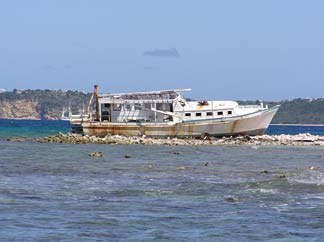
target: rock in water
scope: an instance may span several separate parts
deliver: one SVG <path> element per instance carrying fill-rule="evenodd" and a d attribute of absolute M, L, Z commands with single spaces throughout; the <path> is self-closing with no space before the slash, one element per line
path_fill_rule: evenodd
<path fill-rule="evenodd" d="M 317 170 L 318 168 L 314 166 L 309 166 L 309 168 L 307 169 L 312 170 Z"/>
<path fill-rule="evenodd" d="M 236 198 L 232 197 L 226 197 L 223 199 L 227 202 L 235 202 L 238 200 Z"/>
<path fill-rule="evenodd" d="M 13 138 L 8 138 L 7 141 L 16 142 L 20 142 L 27 141 L 27 138 L 19 137 L 11 137 Z"/>
<path fill-rule="evenodd" d="M 259 173 L 263 174 L 267 174 L 270 173 L 266 170 L 264 170 Z"/>
<path fill-rule="evenodd" d="M 96 152 L 92 152 L 88 155 L 91 157 L 99 158 L 103 157 L 103 153 L 98 151 L 94 151 Z"/>

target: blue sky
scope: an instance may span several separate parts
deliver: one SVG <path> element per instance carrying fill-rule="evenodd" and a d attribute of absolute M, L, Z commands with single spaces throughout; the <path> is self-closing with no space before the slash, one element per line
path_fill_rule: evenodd
<path fill-rule="evenodd" d="M 221 1 L 213 0 L 195 1 L 185 0 L 137 1 L 81 0 L 9 0 L 0 0 L 0 88 L 11 89 L 65 89 L 91 91 L 93 84 L 99 83 L 101 92 L 120 92 L 192 87 L 189 97 L 205 99 L 251 99 L 274 100 L 301 97 L 323 97 L 324 83 L 324 1 L 278 0 L 225 0 Z"/>

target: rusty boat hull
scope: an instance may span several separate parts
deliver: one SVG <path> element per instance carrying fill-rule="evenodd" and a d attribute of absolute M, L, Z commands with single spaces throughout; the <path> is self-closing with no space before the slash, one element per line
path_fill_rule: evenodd
<path fill-rule="evenodd" d="M 194 120 L 188 120 L 180 122 L 156 123 L 147 123 L 143 122 L 135 123 L 130 122 L 126 123 L 97 122 L 83 121 L 81 124 L 84 134 L 87 135 L 102 137 L 109 135 L 138 136 L 143 136 L 163 138 L 168 137 L 177 137 L 181 138 L 186 137 L 200 137 L 203 135 L 207 135 L 216 137 L 242 135 L 261 135 L 265 132 L 274 116 L 280 107 L 275 105 L 274 107 L 267 109 L 244 115 L 222 118 L 218 118 Z"/>

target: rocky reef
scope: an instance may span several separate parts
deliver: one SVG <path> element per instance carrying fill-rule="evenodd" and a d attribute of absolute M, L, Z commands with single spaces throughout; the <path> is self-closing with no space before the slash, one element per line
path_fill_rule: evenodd
<path fill-rule="evenodd" d="M 242 145 L 259 146 L 263 145 L 284 146 L 324 146 L 324 136 L 312 135 L 308 133 L 295 135 L 272 135 L 250 136 L 226 137 L 221 138 L 203 137 L 200 139 L 189 138 L 185 139 L 172 138 L 164 139 L 158 139 L 142 136 L 144 137 L 130 137 L 115 135 L 108 135 L 102 138 L 91 136 L 67 133 L 69 134 L 58 133 L 57 135 L 33 139 L 27 139 L 30 141 L 34 141 L 44 143 L 55 143 L 78 144 L 113 144 L 128 145 L 132 144 L 149 145 L 162 145 L 175 146 L 180 145 L 184 146 L 215 145 Z M 23 139 L 12 138 L 7 140 L 14 141 L 23 141 Z"/>

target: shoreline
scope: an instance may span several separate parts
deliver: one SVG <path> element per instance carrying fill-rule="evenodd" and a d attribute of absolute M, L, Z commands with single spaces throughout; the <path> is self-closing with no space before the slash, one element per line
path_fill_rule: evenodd
<path fill-rule="evenodd" d="M 200 139 L 190 138 L 185 139 L 173 138 L 161 139 L 146 137 L 145 136 L 141 137 L 133 136 L 135 137 L 129 137 L 117 135 L 108 135 L 103 138 L 92 136 L 68 133 L 67 134 L 61 133 L 56 134 L 56 135 L 38 138 L 21 138 L 17 137 L 7 138 L 6 140 L 10 142 L 25 142 L 48 143 L 77 144 L 95 144 L 118 145 L 145 145 L 149 146 L 153 145 L 162 146 L 160 145 L 171 146 L 324 146 L 324 136 L 314 135 L 307 133 L 295 135 L 270 135 L 248 136 L 226 137 L 219 138 L 209 137 L 204 137 Z"/>

